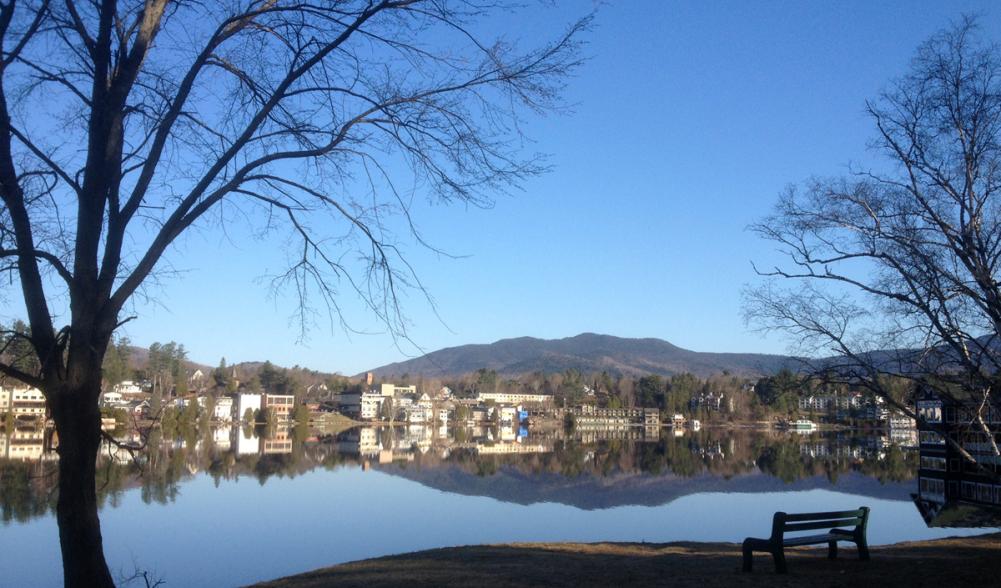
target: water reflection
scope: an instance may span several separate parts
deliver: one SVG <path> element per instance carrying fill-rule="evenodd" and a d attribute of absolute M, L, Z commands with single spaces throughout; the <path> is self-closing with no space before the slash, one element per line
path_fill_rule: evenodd
<path fill-rule="evenodd" d="M 836 488 L 841 477 L 852 473 L 852 485 L 865 478 L 879 483 L 910 482 L 912 491 L 920 460 L 911 440 L 875 435 L 861 436 L 848 433 L 802 434 L 721 429 L 677 432 L 657 427 L 635 427 L 567 432 L 562 429 L 531 431 L 513 425 L 452 428 L 410 424 L 390 427 L 359 427 L 341 431 L 324 431 L 302 426 L 251 427 L 202 425 L 167 436 L 159 428 L 145 433 L 119 431 L 103 445 L 99 458 L 99 492 L 103 503 L 117 504 L 122 494 L 138 487 L 144 502 L 169 503 L 178 498 L 180 486 L 195 474 L 206 473 L 216 484 L 251 476 L 263 485 L 272 477 L 292 477 L 317 468 L 332 469 L 347 463 L 377 469 L 444 490 L 465 494 L 478 492 L 514 502 L 557 501 L 584 508 L 663 503 L 679 496 L 672 490 L 641 496 L 631 489 L 641 477 L 646 490 L 679 478 L 690 480 L 682 494 L 692 493 L 747 474 L 764 474 L 776 482 L 757 486 L 771 491 L 804 480 Z M 51 431 L 41 428 L 20 428 L 0 437 L 0 504 L 5 522 L 26 520 L 55 511 L 55 456 Z M 522 487 L 508 497 L 498 490 L 502 485 L 480 491 L 476 478 L 519 476 Z M 756 491 L 731 480 L 728 491 Z M 563 494 L 551 492 L 557 478 Z M 608 488 L 623 489 L 617 497 Z M 449 483 L 441 481 L 447 470 Z"/>
<path fill-rule="evenodd" d="M 873 505 L 872 544 L 983 531 L 940 529 L 945 512 L 951 525 L 997 525 L 989 519 L 950 515 L 946 508 L 928 525 L 910 498 L 918 486 L 919 450 L 885 436 L 844 433 L 810 434 L 703 427 L 700 431 L 629 427 L 600 430 L 527 429 L 499 426 L 448 428 L 414 425 L 325 430 L 303 426 L 249 427 L 202 424 L 165 433 L 158 428 L 147 433 L 115 431 L 99 455 L 99 493 L 109 562 L 128 568 L 135 562 L 159 570 L 173 585 L 208 586 L 246 583 L 350 560 L 458 544 L 521 541 L 736 541 L 767 529 L 774 510 L 803 511 Z M 4 459 L 0 461 L 0 507 L 6 528 L 0 534 L 6 582 L 23 587 L 59 583 L 55 521 L 55 443 L 50 430 L 24 429 L 4 438 Z M 330 543 L 332 529 L 351 539 Z M 39 575 L 39 565 L 52 572 Z"/>

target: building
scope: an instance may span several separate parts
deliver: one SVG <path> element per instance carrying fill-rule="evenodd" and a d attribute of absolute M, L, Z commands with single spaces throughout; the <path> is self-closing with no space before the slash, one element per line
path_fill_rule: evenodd
<path fill-rule="evenodd" d="M 144 397 L 146 393 L 141 385 L 133 381 L 128 380 L 118 383 L 112 387 L 112 391 L 121 395 L 123 399 L 127 401 L 136 399 L 140 396 Z"/>
<path fill-rule="evenodd" d="M 105 391 L 101 396 L 101 405 L 111 407 L 122 405 L 126 403 L 121 393 L 113 390 Z"/>
<path fill-rule="evenodd" d="M 263 406 L 278 417 L 279 420 L 288 420 L 293 410 L 294 404 L 294 395 L 263 394 Z"/>
<path fill-rule="evenodd" d="M 252 416 L 249 418 L 256 419 L 257 413 L 262 409 L 262 394 L 240 393 L 236 398 L 235 407 L 236 409 L 234 419 L 243 421 L 247 420 L 247 411 L 249 410 Z"/>
<path fill-rule="evenodd" d="M 377 393 L 385 397 L 393 397 L 393 398 L 405 395 L 417 395 L 417 389 L 415 385 L 405 386 L 388 383 L 383 383 L 376 389 L 369 390 L 373 393 Z"/>
<path fill-rule="evenodd" d="M 637 407 L 627 408 L 598 408 L 593 405 L 585 404 L 574 409 L 570 409 L 575 419 L 575 426 L 590 429 L 598 429 L 606 427 L 618 427 L 643 425 L 654 426 L 660 426 L 660 415 L 657 409 Z"/>
<path fill-rule="evenodd" d="M 150 404 L 148 400 L 131 400 L 124 407 L 130 414 L 134 418 L 138 419 L 142 418 L 146 418 L 149 416 L 150 408 Z"/>
<path fill-rule="evenodd" d="M 799 397 L 798 406 L 801 411 L 825 412 L 846 411 L 862 408 L 865 404 L 865 397 L 860 393 L 856 392 L 854 393 L 810 394 L 810 395 Z"/>
<path fill-rule="evenodd" d="M 694 410 L 699 408 L 703 408 L 714 411 L 720 411 L 723 405 L 724 397 L 722 392 L 715 393 L 711 391 L 693 395 L 690 401 L 690 408 Z"/>
<path fill-rule="evenodd" d="M 345 394 L 341 396 L 340 407 L 342 413 L 363 420 L 373 420 L 380 416 L 383 404 L 388 400 L 392 401 L 391 397 L 384 396 L 380 393 L 370 392 L 365 392 L 360 394 Z"/>
<path fill-rule="evenodd" d="M 996 435 L 1001 426 L 1001 411 L 989 406 L 985 420 L 992 432 L 986 433 L 970 424 L 974 419 L 974 412 L 979 408 L 972 403 L 965 405 L 940 396 L 931 391 L 921 392 L 916 400 L 919 452 L 918 491 L 912 498 L 927 523 L 944 520 L 946 511 L 956 511 L 956 507 L 1001 507 L 1001 483 L 996 475 L 1001 469 L 1001 458 L 996 454 L 995 445 L 987 435 Z M 954 442 L 975 459 L 975 464 L 963 457 L 958 449 L 950 442 Z"/>
<path fill-rule="evenodd" d="M 544 394 L 510 393 L 490 392 L 479 392 L 476 398 L 479 403 L 493 402 L 497 404 L 508 404 L 512 405 L 525 404 L 552 404 L 553 396 Z"/>
<path fill-rule="evenodd" d="M 232 397 L 221 396 L 216 399 L 213 411 L 213 419 L 219 421 L 228 422 L 233 420 L 233 410 L 234 402 Z"/>
<path fill-rule="evenodd" d="M 20 388 L 6 388 L 0 387 L 0 414 L 13 413 L 15 418 L 25 420 L 44 420 L 47 415 L 47 407 L 44 395 L 39 389 L 26 387 Z"/>

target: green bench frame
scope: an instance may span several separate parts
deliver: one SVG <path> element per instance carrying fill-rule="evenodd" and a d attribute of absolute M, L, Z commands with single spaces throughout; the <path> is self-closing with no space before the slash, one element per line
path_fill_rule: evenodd
<path fill-rule="evenodd" d="M 781 512 L 774 513 L 771 536 L 766 539 L 749 537 L 744 540 L 742 548 L 743 556 L 743 572 L 752 571 L 753 551 L 771 552 L 777 573 L 787 573 L 784 550 L 785 547 L 820 544 L 828 543 L 828 559 L 837 558 L 837 541 L 846 541 L 856 543 L 860 560 L 869 560 L 869 554 L 866 536 L 866 530 L 869 513 L 869 507 L 861 507 L 856 510 L 844 511 L 789 514 Z M 830 529 L 827 533 L 818 535 L 800 536 L 785 538 L 786 533 L 815 529 Z"/>

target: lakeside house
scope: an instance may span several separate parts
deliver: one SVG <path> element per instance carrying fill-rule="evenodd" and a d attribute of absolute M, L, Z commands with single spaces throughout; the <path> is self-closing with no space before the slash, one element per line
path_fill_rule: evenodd
<path fill-rule="evenodd" d="M 293 410 L 294 404 L 294 395 L 273 394 L 263 393 L 262 403 L 263 407 L 276 415 L 279 421 L 283 421 L 289 419 Z"/>
<path fill-rule="evenodd" d="M 239 393 L 236 398 L 235 407 L 236 411 L 234 416 L 235 420 L 244 421 L 248 410 L 249 410 L 251 415 L 256 415 L 262 409 L 262 395 L 257 393 Z"/>
<path fill-rule="evenodd" d="M 492 402 L 498 404 L 518 405 L 521 404 L 552 405 L 554 397 L 552 395 L 544 394 L 512 393 L 490 392 L 479 392 L 476 397 L 476 400 L 481 403 Z"/>
<path fill-rule="evenodd" d="M 47 414 L 47 407 L 44 395 L 38 388 L 29 387 L 7 388 L 0 386 L 0 414 L 12 413 L 17 420 L 45 420 Z"/>
<path fill-rule="evenodd" d="M 996 475 L 1001 471 L 1001 458 L 997 455 L 995 443 L 1001 432 L 1001 410 L 988 403 L 982 407 L 977 402 L 959 403 L 927 389 L 918 395 L 915 405 L 918 416 L 919 467 L 918 474 L 918 491 L 912 497 L 921 515 L 930 526 L 948 526 L 949 519 L 962 516 L 964 506 L 1001 508 L 1001 483 Z M 979 410 L 989 432 L 973 426 Z M 1001 509 L 993 513 L 993 521 L 1001 520 Z M 959 448 L 971 456 L 974 462 L 963 456 Z"/>
<path fill-rule="evenodd" d="M 231 397 L 225 396 L 221 396 L 216 398 L 213 410 L 213 419 L 222 422 L 228 422 L 234 420 L 233 409 L 234 411 L 234 399 Z M 236 417 L 239 418 L 240 414 Z"/>

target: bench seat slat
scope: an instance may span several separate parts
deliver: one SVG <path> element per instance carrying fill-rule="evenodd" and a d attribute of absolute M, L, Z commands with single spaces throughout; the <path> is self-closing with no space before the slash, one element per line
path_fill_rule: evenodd
<path fill-rule="evenodd" d="M 793 522 L 798 521 L 811 521 L 821 519 L 831 519 L 854 518 L 861 517 L 863 513 L 860 508 L 855 510 L 847 511 L 824 512 L 808 513 L 796 513 L 783 515 L 784 520 Z"/>
<path fill-rule="evenodd" d="M 829 534 L 796 537 L 784 538 L 782 542 L 784 546 L 797 546 L 817 544 L 828 543 L 831 541 L 844 541 L 849 539 L 843 536 Z"/>
<path fill-rule="evenodd" d="M 812 522 L 796 523 L 782 525 L 784 532 L 792 532 L 818 529 L 840 527 L 853 527 L 861 524 L 861 519 L 841 519 L 837 520 L 824 520 Z"/>

